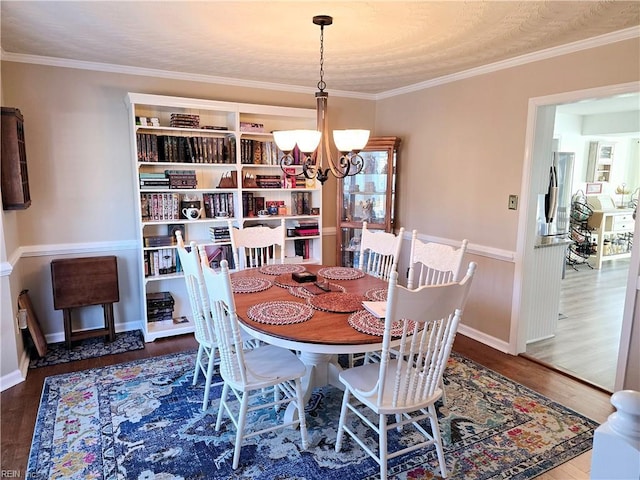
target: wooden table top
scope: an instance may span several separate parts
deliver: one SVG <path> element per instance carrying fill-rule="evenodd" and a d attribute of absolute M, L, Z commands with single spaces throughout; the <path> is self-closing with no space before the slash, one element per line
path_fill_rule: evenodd
<path fill-rule="evenodd" d="M 314 314 L 309 320 L 299 323 L 284 325 L 273 325 L 257 322 L 248 318 L 247 311 L 251 306 L 262 302 L 277 301 L 292 301 L 306 304 L 307 300 L 290 294 L 288 289 L 275 284 L 266 290 L 254 293 L 234 293 L 237 312 L 240 323 L 246 326 L 250 329 L 270 336 L 289 341 L 328 346 L 335 346 L 334 351 L 342 350 L 340 346 L 354 346 L 359 345 L 364 348 L 344 348 L 344 354 L 353 351 L 367 351 L 375 349 L 375 345 L 380 346 L 383 336 L 371 335 L 359 332 L 348 324 L 349 313 L 334 313 L 313 309 Z M 341 285 L 345 288 L 347 293 L 362 294 L 365 301 L 364 294 L 369 289 L 388 288 L 388 283 L 380 279 L 366 275 L 361 278 L 353 280 L 328 280 L 329 282 Z M 230 278 L 247 277 L 253 277 L 266 278 L 273 281 L 278 276 L 262 274 L 257 267 L 232 273 Z M 304 265 L 307 271 L 315 273 L 325 266 L 319 265 Z"/>

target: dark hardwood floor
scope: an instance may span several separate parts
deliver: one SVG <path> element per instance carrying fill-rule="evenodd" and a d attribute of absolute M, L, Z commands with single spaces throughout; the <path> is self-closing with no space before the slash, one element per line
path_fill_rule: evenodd
<path fill-rule="evenodd" d="M 629 259 L 619 259 L 603 262 L 601 270 L 589 269 L 586 265 L 578 266 L 576 270 L 568 266 L 562 284 L 560 304 L 560 316 L 555 337 L 527 345 L 526 354 L 600 387 L 609 392 L 613 392 L 614 386 L 629 265 Z"/>
<path fill-rule="evenodd" d="M 99 367 L 191 349 L 195 349 L 197 345 L 191 334 L 147 343 L 145 349 L 126 353 L 30 370 L 26 381 L 2 392 L 0 396 L 0 432 L 1 448 L 0 467 L 2 472 L 18 472 L 20 478 L 24 478 L 44 378 L 53 375 Z M 454 345 L 455 351 L 540 393 L 601 423 L 614 411 L 609 401 L 609 395 L 588 385 L 520 356 L 507 355 L 459 334 Z M 546 474 L 544 478 L 564 478 L 587 479 L 590 465 L 590 452 L 588 452 Z"/>

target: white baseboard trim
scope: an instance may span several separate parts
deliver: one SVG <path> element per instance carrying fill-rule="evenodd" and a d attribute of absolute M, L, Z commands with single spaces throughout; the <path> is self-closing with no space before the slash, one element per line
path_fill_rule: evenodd
<path fill-rule="evenodd" d="M 26 351 L 23 351 L 21 358 L 19 362 L 19 368 L 15 370 L 4 376 L 0 377 L 0 392 L 5 391 L 5 390 L 25 381 L 26 378 L 30 360 L 28 356 Z"/>
<path fill-rule="evenodd" d="M 22 382 L 27 378 L 18 370 L 14 371 L 1 377 L 0 378 L 0 393 Z"/>
<path fill-rule="evenodd" d="M 459 333 L 486 345 L 502 352 L 510 354 L 508 342 L 501 340 L 483 333 L 479 331 L 460 323 L 458 327 L 458 333 Z"/>

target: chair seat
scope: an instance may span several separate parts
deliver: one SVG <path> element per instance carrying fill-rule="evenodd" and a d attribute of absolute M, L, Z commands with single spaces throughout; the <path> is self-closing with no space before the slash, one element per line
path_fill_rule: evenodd
<path fill-rule="evenodd" d="M 437 388 L 431 396 L 423 399 L 418 403 L 410 403 L 405 409 L 393 406 L 393 388 L 388 388 L 384 391 L 381 404 L 379 406 L 377 401 L 378 393 L 377 389 L 374 389 L 378 380 L 380 371 L 380 365 L 376 363 L 369 363 L 342 371 L 339 376 L 340 381 L 346 386 L 350 388 L 352 394 L 377 414 L 395 414 L 414 411 L 423 408 L 425 408 L 439 399 L 443 393 L 441 388 Z M 385 381 L 387 385 L 393 385 L 396 377 L 396 370 L 398 363 L 398 359 L 393 359 L 388 362 L 388 368 L 385 375 Z"/>
<path fill-rule="evenodd" d="M 269 386 L 285 379 L 296 378 L 304 375 L 306 371 L 306 366 L 292 351 L 271 345 L 265 345 L 245 352 L 245 363 L 248 377 L 247 382 L 253 388 L 261 388 L 261 386 Z"/>

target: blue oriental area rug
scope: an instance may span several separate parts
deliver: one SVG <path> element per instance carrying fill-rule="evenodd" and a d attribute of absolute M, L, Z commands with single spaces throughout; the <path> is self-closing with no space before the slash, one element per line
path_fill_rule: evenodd
<path fill-rule="evenodd" d="M 332 386 L 316 390 L 307 408 L 309 448 L 302 452 L 299 431 L 287 429 L 244 440 L 238 470 L 231 469 L 235 430 L 226 417 L 220 432 L 214 432 L 218 401 L 206 411 L 201 410 L 203 385 L 192 386 L 194 351 L 51 377 L 45 380 L 31 449 L 26 477 L 34 480 L 55 479 L 225 479 L 372 480 L 380 477 L 378 465 L 347 437 L 339 454 L 334 449 L 342 392 Z M 446 372 L 446 406 L 438 404 L 447 466 L 452 479 L 530 479 L 590 449 L 597 423 L 463 357 L 452 354 Z M 435 449 L 424 449 L 390 460 L 389 479 L 418 480 L 438 478 L 439 470 Z M 248 425 L 272 422 L 277 413 L 270 409 L 249 418 Z M 402 441 L 402 436 L 390 434 L 390 444 Z M 215 398 L 221 393 L 219 387 L 211 395 Z M 413 435 L 412 428 L 407 428 L 404 435 Z"/>

